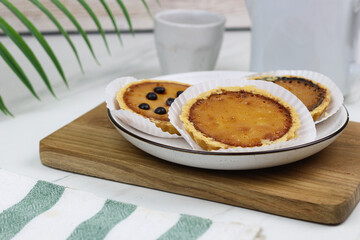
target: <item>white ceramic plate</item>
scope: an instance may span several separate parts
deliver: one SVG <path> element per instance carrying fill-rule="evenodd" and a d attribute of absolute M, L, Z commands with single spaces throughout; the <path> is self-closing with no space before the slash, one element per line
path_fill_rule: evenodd
<path fill-rule="evenodd" d="M 152 136 L 137 130 L 122 122 L 108 111 L 108 115 L 112 123 L 122 136 L 138 148 L 152 155 L 168 161 L 188 166 L 210 169 L 227 170 L 237 170 L 254 169 L 270 167 L 286 164 L 300 160 L 319 152 L 333 142 L 346 127 L 349 121 L 348 112 L 343 105 L 338 112 L 325 121 L 316 125 L 317 135 L 314 141 L 303 143 L 299 145 L 279 149 L 253 152 L 244 152 L 240 153 L 232 152 L 212 152 L 197 150 L 193 150 L 184 139 L 179 138 L 169 139 Z M 196 79 L 196 82 L 218 78 L 228 78 L 241 77 L 250 73 L 228 71 L 220 72 L 200 72 L 180 74 L 157 77 L 157 79 L 179 80 L 177 81 Z"/>

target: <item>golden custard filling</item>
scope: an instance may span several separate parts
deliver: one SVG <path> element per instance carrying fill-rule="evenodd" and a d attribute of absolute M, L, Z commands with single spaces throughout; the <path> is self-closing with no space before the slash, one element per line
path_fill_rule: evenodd
<path fill-rule="evenodd" d="M 326 109 L 330 102 L 330 93 L 328 89 L 324 86 L 318 83 L 312 81 L 308 79 L 296 76 L 260 76 L 253 79 L 269 80 L 283 87 L 291 92 L 301 100 L 310 112 L 315 121 Z"/>
<path fill-rule="evenodd" d="M 189 85 L 177 82 L 156 80 L 143 80 L 130 83 L 120 90 L 117 96 L 117 100 L 121 109 L 129 110 L 146 118 L 153 122 L 164 131 L 179 134 L 173 125 L 169 122 L 168 111 L 172 103 Z"/>
<path fill-rule="evenodd" d="M 266 91 L 250 86 L 240 87 L 223 88 L 209 91 L 200 95 L 198 98 L 190 100 L 183 108 L 180 118 L 183 122 L 186 130 L 201 147 L 207 150 L 234 147 L 253 147 L 267 145 L 277 142 L 288 140 L 297 136 L 296 131 L 300 125 L 298 116 L 295 109 L 282 100 L 273 96 Z"/>

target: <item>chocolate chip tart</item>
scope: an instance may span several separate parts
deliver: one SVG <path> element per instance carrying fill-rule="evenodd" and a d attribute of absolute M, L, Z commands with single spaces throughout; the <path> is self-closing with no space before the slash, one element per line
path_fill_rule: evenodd
<path fill-rule="evenodd" d="M 319 83 L 309 79 L 299 76 L 283 75 L 285 76 L 269 76 L 265 75 L 263 76 L 259 76 L 249 79 L 258 80 L 263 80 L 270 81 L 281 86 L 285 88 L 291 92 L 301 100 L 310 112 L 313 119 L 315 121 L 322 115 L 328 106 L 331 100 L 331 96 L 330 92 L 327 87 Z"/>
<path fill-rule="evenodd" d="M 282 99 L 254 86 L 245 86 L 241 87 L 221 87 L 202 93 L 195 98 L 190 99 L 182 108 L 180 119 L 183 123 L 185 129 L 196 143 L 202 148 L 206 150 L 214 150 L 241 147 L 242 148 L 260 147 L 292 139 L 297 137 L 297 131 L 300 126 L 299 116 L 295 109 Z"/>
<path fill-rule="evenodd" d="M 169 132 L 171 134 L 179 134 L 175 127 L 170 122 L 168 115 L 168 110 L 172 103 L 184 90 L 191 85 L 173 81 L 153 80 L 143 79 L 145 80 L 131 82 L 119 90 L 116 99 L 121 109 L 128 110 L 148 119 L 165 132 Z"/>

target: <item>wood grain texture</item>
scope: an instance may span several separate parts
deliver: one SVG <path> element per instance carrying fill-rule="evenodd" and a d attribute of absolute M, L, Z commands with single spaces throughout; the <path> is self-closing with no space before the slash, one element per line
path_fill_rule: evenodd
<path fill-rule="evenodd" d="M 41 140 L 40 145 L 40 156 L 43 164 L 51 167 L 73 172 L 164 191 L 195 197 L 298 219 L 327 224 L 339 224 L 347 218 L 358 202 L 360 197 L 360 123 L 351 122 L 342 134 L 328 147 L 322 151 L 306 159 L 291 164 L 265 169 L 242 171 L 226 171 L 199 169 L 171 163 L 154 157 L 138 149 L 125 140 L 112 125 L 108 119 L 105 104 L 102 104 L 74 121 Z"/>
<path fill-rule="evenodd" d="M 227 19 L 226 27 L 250 27 L 250 21 L 245 4 L 245 0 L 160 0 L 160 7 L 155 0 L 146 0 L 153 16 L 160 11 L 172 9 L 201 9 L 216 12 L 224 15 Z M 37 7 L 27 0 L 12 0 L 11 2 L 31 20 L 40 31 L 58 31 L 51 21 Z M 149 15 L 141 0 L 122 0 L 127 8 L 132 20 L 134 29 L 153 29 L 153 20 Z M 96 26 L 85 10 L 78 1 L 70 0 L 60 0 L 78 20 L 85 30 L 90 31 L 97 30 Z M 105 30 L 113 30 L 113 26 L 105 10 L 99 0 L 86 0 L 98 17 Z M 49 0 L 40 0 L 41 3 L 48 8 L 64 27 L 67 31 L 74 31 L 76 29 L 63 13 Z M 114 15 L 119 28 L 122 30 L 128 30 L 128 26 L 125 18 L 116 0 L 106 0 L 106 1 Z M 17 30 L 21 32 L 27 32 L 26 28 L 4 5 L 0 4 L 0 15 L 12 25 Z"/>

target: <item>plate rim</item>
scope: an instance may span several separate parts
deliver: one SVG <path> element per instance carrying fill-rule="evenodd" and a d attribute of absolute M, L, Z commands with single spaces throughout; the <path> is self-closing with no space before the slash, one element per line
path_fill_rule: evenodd
<path fill-rule="evenodd" d="M 290 151 L 308 147 L 323 142 L 332 138 L 339 134 L 345 129 L 349 122 L 349 113 L 347 109 L 343 103 L 342 107 L 346 110 L 346 120 L 344 124 L 338 129 L 333 133 L 316 140 L 306 143 L 294 146 L 283 148 L 277 149 L 267 150 L 252 152 L 219 152 L 203 151 L 190 149 L 186 149 L 168 145 L 147 139 L 127 130 L 117 123 L 117 122 L 112 115 L 110 110 L 107 107 L 108 116 L 110 120 L 118 129 L 127 134 L 143 142 L 163 148 L 184 153 L 197 154 L 204 155 L 225 156 L 250 155 L 271 154 Z"/>

